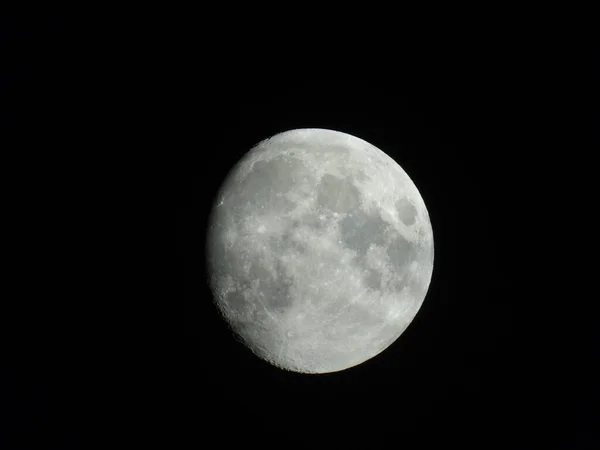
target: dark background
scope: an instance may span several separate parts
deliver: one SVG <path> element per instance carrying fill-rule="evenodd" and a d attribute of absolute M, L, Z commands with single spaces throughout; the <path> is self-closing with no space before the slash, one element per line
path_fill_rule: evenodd
<path fill-rule="evenodd" d="M 232 442 L 278 443 L 350 447 L 382 445 L 401 446 L 472 445 L 481 448 L 593 448 L 598 442 L 597 389 L 592 388 L 592 368 L 597 348 L 591 339 L 594 328 L 585 328 L 583 310 L 591 300 L 579 282 L 586 274 L 585 237 L 591 231 L 582 194 L 586 189 L 582 166 L 597 146 L 591 134 L 598 113 L 592 99 L 597 66 L 583 55 L 485 45 L 458 50 L 441 46 L 424 56 L 404 57 L 399 48 L 382 56 L 360 51 L 312 53 L 260 63 L 250 57 L 247 64 L 224 66 L 197 106 L 203 118 L 190 117 L 207 130 L 207 139 L 182 153 L 184 189 L 178 214 L 178 255 L 183 267 L 185 372 L 183 406 L 188 413 L 184 428 L 191 442 L 201 442 L 194 434 L 202 429 L 209 436 L 221 436 L 223 427 L 233 426 Z M 254 357 L 233 339 L 213 308 L 203 275 L 203 239 L 207 215 L 219 184 L 232 164 L 257 142 L 278 132 L 301 127 L 329 128 L 359 136 L 385 151 L 407 171 L 421 192 L 430 213 L 435 239 L 435 267 L 430 289 L 419 315 L 395 344 L 373 359 L 344 372 L 313 376 L 283 372 Z"/>
<path fill-rule="evenodd" d="M 308 446 L 319 448 L 470 446 L 478 448 L 597 448 L 598 442 L 597 334 L 594 291 L 595 237 L 594 160 L 598 147 L 598 61 L 580 42 L 566 43 L 557 32 L 522 34 L 500 27 L 485 34 L 485 23 L 476 30 L 438 29 L 432 24 L 406 31 L 407 19 L 391 25 L 365 19 L 366 27 L 346 22 L 269 23 L 268 27 L 239 15 L 233 22 L 212 15 L 153 19 L 101 20 L 98 12 L 82 14 L 41 13 L 37 16 L 0 17 L 0 128 L 8 183 L 6 211 L 14 202 L 20 214 L 7 214 L 6 223 L 17 229 L 8 240 L 19 247 L 6 278 L 25 273 L 18 292 L 2 305 L 19 307 L 23 320 L 9 313 L 0 350 L 0 439 L 5 448 L 89 448 L 89 443 L 132 429 L 146 408 L 155 418 L 139 428 L 133 441 L 167 428 L 168 420 L 176 417 L 178 448 L 201 447 L 218 438 L 223 445 Z M 204 275 L 203 244 L 207 215 L 217 189 L 231 166 L 257 142 L 276 133 L 300 127 L 330 128 L 356 135 L 385 151 L 405 169 L 422 193 L 432 221 L 435 243 L 435 266 L 431 286 L 421 310 L 406 332 L 382 354 L 346 372 L 309 376 L 280 371 L 256 358 L 232 337 L 212 306 Z M 164 191 L 175 204 L 176 260 L 137 276 L 139 255 L 154 264 L 156 235 L 146 236 L 148 217 L 136 207 L 147 204 L 165 218 L 156 200 Z M 170 267 L 175 271 L 169 298 L 152 302 L 156 284 Z M 169 307 L 184 296 L 184 327 L 176 326 L 180 309 Z M 138 363 L 137 355 L 149 350 L 151 363 Z M 157 317 L 140 319 L 154 305 Z M 172 174 L 162 167 L 175 160 Z M 171 403 L 157 406 L 165 395 Z M 121 289 L 122 278 L 133 286 Z M 142 391 L 138 402 L 131 392 Z"/>
<path fill-rule="evenodd" d="M 271 57 L 259 51 L 244 63 L 223 66 L 198 104 L 200 118 L 189 118 L 207 131 L 203 141 L 181 153 L 184 187 L 178 214 L 178 255 L 183 267 L 185 372 L 182 378 L 185 435 L 192 443 L 201 442 L 198 431 L 217 437 L 233 425 L 226 438 L 236 443 L 321 445 L 348 448 L 381 445 L 397 446 L 472 445 L 481 448 L 593 448 L 598 442 L 597 389 L 591 387 L 596 347 L 591 338 L 593 328 L 585 328 L 582 310 L 590 301 L 579 283 L 586 273 L 584 252 L 586 211 L 581 205 L 582 166 L 595 147 L 591 140 L 592 122 L 597 119 L 591 89 L 598 68 L 585 56 L 485 45 L 458 50 L 441 46 L 424 56 L 405 57 L 401 46 L 381 55 L 352 48 L 347 54 L 340 51 Z M 419 188 L 431 216 L 435 240 L 435 267 L 430 289 L 419 315 L 395 344 L 373 359 L 344 372 L 313 376 L 283 372 L 259 360 L 235 341 L 217 315 L 203 277 L 203 240 L 207 215 L 219 184 L 234 162 L 259 141 L 280 131 L 303 127 L 330 128 L 359 136 L 388 153 L 406 170 Z"/>

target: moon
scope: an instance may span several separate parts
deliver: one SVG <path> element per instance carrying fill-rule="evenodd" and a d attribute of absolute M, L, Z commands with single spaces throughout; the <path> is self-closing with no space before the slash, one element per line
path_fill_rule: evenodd
<path fill-rule="evenodd" d="M 405 171 L 387 154 L 358 137 L 328 129 L 297 129 L 275 135 L 257 144 L 228 172 L 211 209 L 206 237 L 206 257 L 208 282 L 218 310 L 233 332 L 255 355 L 282 369 L 303 373 L 326 373 L 344 370 L 369 360 L 390 346 L 408 327 L 423 303 L 432 277 L 434 256 L 433 233 L 427 209 L 418 189 Z"/>

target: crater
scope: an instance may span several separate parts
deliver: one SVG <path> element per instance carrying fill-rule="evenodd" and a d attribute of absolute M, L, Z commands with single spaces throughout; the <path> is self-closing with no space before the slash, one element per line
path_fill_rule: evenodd
<path fill-rule="evenodd" d="M 395 206 L 398 213 L 400 219 L 405 225 L 409 226 L 414 224 L 416 219 L 417 212 L 415 206 L 409 201 L 406 198 L 402 198 L 395 203 Z"/>

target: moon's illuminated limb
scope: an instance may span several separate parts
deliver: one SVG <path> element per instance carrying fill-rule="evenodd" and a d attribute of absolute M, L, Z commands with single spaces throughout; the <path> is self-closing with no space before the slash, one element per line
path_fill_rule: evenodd
<path fill-rule="evenodd" d="M 258 144 L 232 170 L 223 184 L 212 212 L 207 240 L 207 258 L 211 287 L 219 310 L 234 330 L 255 354 L 282 368 L 299 372 L 320 373 L 343 370 L 372 358 L 396 340 L 414 318 L 426 295 L 433 269 L 433 236 L 427 209 L 414 183 L 396 162 L 371 144 L 348 134 L 322 129 L 302 129 L 281 133 Z"/>

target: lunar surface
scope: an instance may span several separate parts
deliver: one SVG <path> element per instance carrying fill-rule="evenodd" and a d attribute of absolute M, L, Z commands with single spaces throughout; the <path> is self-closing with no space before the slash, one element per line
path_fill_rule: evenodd
<path fill-rule="evenodd" d="M 417 188 L 404 170 L 388 155 L 362 139 L 340 132 L 322 129 L 299 129 L 278 134 L 259 143 L 234 166 L 224 181 L 212 208 L 206 240 L 208 277 L 217 308 L 241 341 L 259 357 L 282 369 L 305 373 L 324 373 L 344 370 L 370 359 L 391 345 L 408 327 L 424 301 L 432 277 L 434 255 L 433 234 L 427 209 Z"/>

